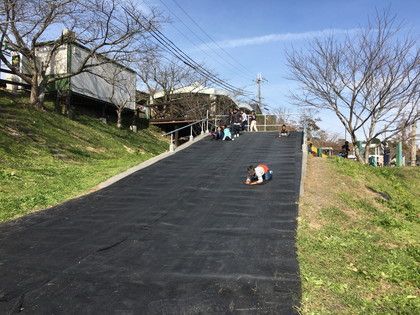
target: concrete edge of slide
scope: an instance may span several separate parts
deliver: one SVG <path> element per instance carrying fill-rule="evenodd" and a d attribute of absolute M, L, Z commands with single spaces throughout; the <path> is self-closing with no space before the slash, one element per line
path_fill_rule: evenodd
<path fill-rule="evenodd" d="M 50 209 L 55 208 L 64 204 L 84 197 L 101 190 L 132 174 L 137 171 L 145 168 L 166 158 L 175 154 L 180 151 L 184 150 L 193 144 L 203 139 L 210 134 L 204 133 L 194 138 L 194 140 L 186 143 L 178 147 L 172 152 L 167 151 L 159 155 L 149 159 L 114 176 L 102 182 L 94 187 L 83 192 L 75 196 L 71 197 L 56 204 L 45 208 L 30 212 L 22 216 L 0 223 L 0 225 L 7 225 L 11 226 L 30 218 L 34 215 L 41 214 L 45 211 Z"/>
<path fill-rule="evenodd" d="M 108 179 L 91 189 L 88 193 L 91 193 L 102 189 L 109 186 L 130 175 L 138 171 L 156 163 L 185 149 L 195 143 L 205 138 L 209 133 L 205 133 L 195 137 L 193 141 L 189 141 L 180 146 L 176 148 L 173 152 L 167 151 L 161 154 L 151 158 L 135 166 L 130 168 L 125 171 L 118 174 Z"/>
<path fill-rule="evenodd" d="M 303 133 L 302 150 L 302 154 L 301 173 L 299 193 L 299 199 L 302 198 L 302 197 L 304 193 L 304 184 L 306 175 L 307 161 L 308 156 L 307 149 L 306 133 L 304 131 Z"/>

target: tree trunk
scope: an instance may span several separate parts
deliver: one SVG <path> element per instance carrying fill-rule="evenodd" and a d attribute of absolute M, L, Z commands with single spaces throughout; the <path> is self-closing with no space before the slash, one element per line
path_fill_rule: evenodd
<path fill-rule="evenodd" d="M 140 115 L 140 112 L 138 108 L 136 106 L 136 108 L 133 112 L 132 125 L 137 125 L 138 119 Z"/>
<path fill-rule="evenodd" d="M 122 120 L 122 110 L 119 110 L 118 108 L 117 113 L 117 128 L 121 128 L 122 126 L 121 122 Z"/>
<path fill-rule="evenodd" d="M 370 147 L 370 141 L 368 141 L 368 143 L 367 141 L 365 145 L 364 158 L 364 163 L 367 164 L 369 163 Z"/>
<path fill-rule="evenodd" d="M 65 97 L 63 97 L 61 101 L 61 113 L 62 115 L 66 115 L 67 116 L 69 112 L 69 107 L 67 102 L 66 101 L 67 98 Z"/>
<path fill-rule="evenodd" d="M 146 108 L 146 117 L 147 119 L 151 119 L 152 113 L 151 106 L 154 105 L 154 94 L 151 93 L 149 88 L 150 97 L 149 98 L 149 105 L 152 105 L 147 107 Z"/>
<path fill-rule="evenodd" d="M 363 156 L 361 155 L 357 144 L 358 142 L 356 137 L 355 134 L 350 132 L 350 135 L 354 150 L 357 161 L 364 164 L 365 163 L 364 160 Z"/>
<path fill-rule="evenodd" d="M 365 164 L 365 162 L 364 158 L 360 153 L 358 149 L 356 151 L 355 149 L 355 154 L 357 161 L 363 164 Z"/>
<path fill-rule="evenodd" d="M 363 164 L 365 164 L 365 160 L 364 157 L 360 151 L 358 145 L 358 141 L 356 141 L 353 143 L 355 150 L 355 154 L 357 161 Z"/>
<path fill-rule="evenodd" d="M 74 110 L 71 105 L 71 92 L 69 91 L 62 91 L 60 96 L 59 105 L 59 111 L 61 111 L 61 114 L 66 116 L 72 119 L 73 117 L 74 119 Z"/>
<path fill-rule="evenodd" d="M 41 109 L 43 108 L 44 94 L 41 90 L 39 86 L 36 84 L 32 84 L 31 88 L 30 101 L 31 106 L 37 109 Z"/>
<path fill-rule="evenodd" d="M 44 108 L 45 90 L 45 85 L 43 81 L 39 82 L 38 76 L 39 75 L 35 74 L 32 77 L 31 87 L 30 102 L 31 106 L 32 106 L 37 109 L 41 109 L 40 110 Z"/>
<path fill-rule="evenodd" d="M 34 107 L 38 106 L 37 105 L 38 100 L 38 96 L 39 92 L 38 93 L 38 88 L 33 82 L 31 88 L 30 100 L 30 104 Z"/>
<path fill-rule="evenodd" d="M 55 107 L 54 108 L 57 113 L 60 113 L 61 109 L 62 93 L 61 91 L 57 90 L 55 105 Z"/>
<path fill-rule="evenodd" d="M 72 95 L 71 91 L 68 91 L 66 95 L 65 102 L 66 105 L 68 109 L 68 113 L 67 114 L 68 118 L 73 119 L 76 117 L 76 108 L 74 103 L 72 100 Z"/>

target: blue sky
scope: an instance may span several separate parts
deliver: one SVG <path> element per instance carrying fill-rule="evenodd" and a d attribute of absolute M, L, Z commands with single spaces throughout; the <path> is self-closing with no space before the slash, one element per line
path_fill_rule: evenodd
<path fill-rule="evenodd" d="M 285 65 L 285 50 L 291 46 L 302 47 L 308 39 L 314 36 L 322 36 L 323 32 L 333 30 L 338 33 L 365 26 L 369 16 L 374 16 L 376 10 L 388 9 L 400 19 L 404 21 L 404 26 L 418 38 L 420 29 L 420 0 L 401 0 L 397 1 L 383 0 L 316 0 L 312 1 L 236 0 L 139 0 L 139 3 L 154 4 L 171 17 L 172 23 L 164 26 L 164 33 L 197 61 L 203 62 L 236 87 L 246 87 L 250 92 L 255 92 L 256 88 L 252 81 L 259 72 L 268 80 L 262 87 L 264 102 L 275 108 L 279 106 L 288 108 L 292 111 L 296 111 L 287 96 L 289 90 L 297 87 L 287 79 L 287 69 Z M 333 114 L 321 113 L 321 127 L 329 131 L 344 133 L 343 128 Z M 182 9 L 190 15 L 218 44 L 223 50 L 216 46 L 185 14 Z"/>

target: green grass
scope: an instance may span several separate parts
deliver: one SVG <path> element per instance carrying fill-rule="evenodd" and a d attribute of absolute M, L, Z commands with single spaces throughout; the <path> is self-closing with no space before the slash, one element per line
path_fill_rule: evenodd
<path fill-rule="evenodd" d="M 345 190 L 335 190 L 333 194 L 335 198 L 323 200 L 318 213 L 310 213 L 312 206 L 304 205 L 300 210 L 300 222 L 298 230 L 298 251 L 302 282 L 302 306 L 300 311 L 304 314 L 420 314 L 419 290 L 420 286 L 420 249 L 419 245 L 420 235 L 419 215 L 420 205 L 420 168 L 375 168 L 341 159 L 323 161 L 338 185 L 345 180 L 347 184 Z M 321 196 L 332 187 L 324 187 L 317 193 Z M 317 220 L 316 227 L 310 224 Z"/>
<path fill-rule="evenodd" d="M 50 110 L 42 112 L 31 109 L 25 105 L 27 99 L 23 96 L 13 96 L 5 92 L 0 92 L 0 223 L 26 214 L 33 211 L 55 205 L 68 199 L 84 193 L 106 179 L 167 150 L 168 144 L 159 134 L 157 130 L 152 128 L 143 130 L 135 134 L 126 130 L 119 130 L 113 126 L 104 124 L 96 119 L 80 115 L 76 120 L 71 120 Z M 47 102 L 46 106 L 52 108 L 52 104 Z"/>

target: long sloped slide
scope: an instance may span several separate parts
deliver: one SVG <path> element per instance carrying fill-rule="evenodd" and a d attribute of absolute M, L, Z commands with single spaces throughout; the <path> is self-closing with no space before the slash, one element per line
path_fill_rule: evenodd
<path fill-rule="evenodd" d="M 191 314 L 250 313 L 287 314 L 294 313 L 300 299 L 300 285 L 295 245 L 297 206 L 302 158 L 302 133 L 292 133 L 289 137 L 280 139 L 273 133 L 247 133 L 231 142 L 203 140 L 186 149 L 95 193 L 0 226 L 0 314 L 19 312 L 31 314 L 87 313 L 102 314 Z M 247 165 L 265 162 L 274 170 L 273 180 L 265 185 L 249 186 L 243 184 Z"/>

